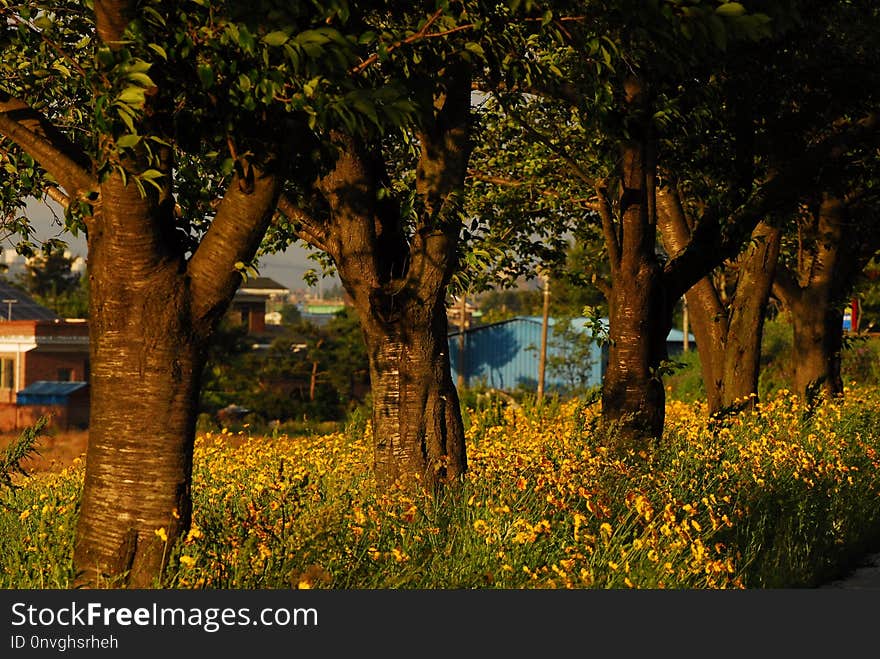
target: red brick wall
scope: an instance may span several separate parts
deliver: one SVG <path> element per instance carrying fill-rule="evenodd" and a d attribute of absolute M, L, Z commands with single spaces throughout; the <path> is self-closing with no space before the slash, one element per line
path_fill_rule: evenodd
<path fill-rule="evenodd" d="M 71 369 L 73 381 L 86 381 L 86 375 L 87 355 L 72 353 L 42 353 L 37 350 L 26 353 L 25 358 L 25 386 L 39 380 L 45 380 L 54 381 L 58 380 L 58 369 Z"/>
<path fill-rule="evenodd" d="M 81 423 L 71 418 L 70 412 L 66 407 L 57 405 L 45 406 L 30 405 L 26 406 L 19 406 L 5 403 L 0 405 L 0 432 L 8 432 L 20 430 L 32 425 L 43 415 L 51 416 L 49 426 L 63 430 L 67 430 L 73 427 L 84 427 Z"/>

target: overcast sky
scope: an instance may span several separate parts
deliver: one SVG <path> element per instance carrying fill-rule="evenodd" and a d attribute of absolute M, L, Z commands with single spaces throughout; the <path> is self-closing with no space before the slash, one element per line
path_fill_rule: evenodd
<path fill-rule="evenodd" d="M 317 264 L 307 258 L 308 252 L 297 244 L 282 253 L 263 257 L 259 269 L 260 275 L 269 277 L 292 290 L 307 287 L 302 278 L 304 272 L 311 268 L 317 268 Z M 72 254 L 86 258 L 87 254 L 85 239 L 82 235 L 75 237 L 66 232 L 61 221 L 60 207 L 52 204 L 59 216 L 57 220 L 53 217 L 52 210 L 40 201 L 34 200 L 28 204 L 27 213 L 35 229 L 36 238 L 41 241 L 51 238 L 58 238 L 66 241 Z M 325 292 L 339 282 L 336 277 L 323 279 L 319 287 Z M 14 250 L 14 244 L 8 241 L 1 245 L 3 252 Z"/>

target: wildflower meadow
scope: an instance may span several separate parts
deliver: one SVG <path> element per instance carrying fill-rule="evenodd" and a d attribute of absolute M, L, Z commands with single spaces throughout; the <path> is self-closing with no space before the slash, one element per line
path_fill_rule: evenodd
<path fill-rule="evenodd" d="M 514 406 L 493 403 L 467 410 L 469 469 L 462 483 L 435 496 L 419 488 L 378 489 L 371 476 L 368 426 L 358 425 L 331 434 L 250 436 L 246 430 L 205 433 L 198 437 L 194 465 L 194 523 L 187 537 L 168 547 L 169 568 L 158 588 L 237 589 L 320 588 L 338 589 L 615 588 L 734 589 L 816 586 L 841 573 L 880 539 L 880 390 L 861 387 L 848 390 L 845 398 L 807 408 L 784 389 L 752 412 L 710 421 L 700 403 L 669 402 L 665 438 L 651 454 L 613 455 L 597 441 L 598 402 L 553 399 Z M 61 472 L 20 477 L 0 492 L 0 585 L 4 588 L 67 588 L 72 580 L 72 545 L 84 470 L 81 458 Z"/>

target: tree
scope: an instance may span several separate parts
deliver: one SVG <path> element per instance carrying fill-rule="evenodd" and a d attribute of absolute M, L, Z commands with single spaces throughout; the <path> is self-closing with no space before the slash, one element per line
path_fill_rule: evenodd
<path fill-rule="evenodd" d="M 377 123 L 401 124 L 407 106 L 393 87 L 368 79 L 369 58 L 357 41 L 368 29 L 341 3 L 179 3 L 100 0 L 87 7 L 78 2 L 0 4 L 3 77 L 0 87 L 0 132 L 5 172 L 12 174 L 3 189 L 8 206 L 29 195 L 48 194 L 66 205 L 68 227 L 87 233 L 89 278 L 92 417 L 86 477 L 74 553 L 77 584 L 151 586 L 160 575 L 171 544 L 191 521 L 191 461 L 201 373 L 209 340 L 241 280 L 241 269 L 252 260 L 273 218 L 284 180 L 315 178 L 325 126 L 345 124 L 354 135 Z"/>
<path fill-rule="evenodd" d="M 717 279 L 703 278 L 687 294 L 712 413 L 728 408 L 737 401 L 756 401 L 762 327 L 771 287 L 801 318 L 792 317 L 799 336 L 805 337 L 807 324 L 814 339 L 801 341 L 800 357 L 793 361 L 800 372 L 830 373 L 818 364 L 839 362 L 842 305 L 856 273 L 871 254 L 871 222 L 864 212 L 850 214 L 848 222 L 819 220 L 821 203 L 813 188 L 833 187 L 865 208 L 865 192 L 875 174 L 870 154 L 874 138 L 869 133 L 865 144 L 835 136 L 836 129 L 870 113 L 875 103 L 869 90 L 876 88 L 878 64 L 874 51 L 862 47 L 876 23 L 876 10 L 869 5 L 815 5 L 808 19 L 779 38 L 768 40 L 756 47 L 765 64 L 759 70 L 750 66 L 748 58 L 733 58 L 723 71 L 723 84 L 733 91 L 729 109 L 698 135 L 710 146 L 696 163 L 671 173 L 668 180 L 683 183 L 658 192 L 659 226 L 669 252 L 677 252 L 693 224 L 682 204 L 698 215 L 700 206 L 721 202 L 731 215 L 743 197 L 735 191 L 744 190 L 773 171 L 798 171 L 798 158 L 821 145 L 837 142 L 819 168 L 803 169 L 803 182 L 797 184 L 797 198 L 802 210 L 793 205 L 787 214 L 764 218 L 753 231 L 746 248 L 726 268 L 729 291 L 718 286 Z M 799 217 L 795 250 L 784 248 L 783 253 L 799 253 L 777 265 L 781 245 L 794 244 L 792 216 Z M 738 182 L 725 200 L 717 195 L 726 179 Z M 803 394 L 814 377 L 803 375 L 795 387 Z M 788 264 L 800 266 L 800 285 L 795 284 Z M 823 344 L 829 352 L 824 359 L 817 354 Z"/>
<path fill-rule="evenodd" d="M 642 448 L 662 434 L 664 415 L 663 366 L 667 359 L 665 338 L 671 326 L 672 308 L 683 293 L 741 243 L 721 236 L 722 217 L 706 213 L 697 236 L 681 254 L 665 256 L 656 241 L 658 176 L 676 136 L 690 129 L 682 107 L 708 95 L 711 79 L 724 63 L 726 42 L 740 39 L 751 41 L 767 36 L 768 15 L 746 14 L 742 5 L 705 3 L 597 3 L 591 4 L 587 11 L 555 2 L 553 41 L 543 49 L 536 44 L 533 59 L 545 65 L 545 73 L 531 77 L 529 86 L 510 87 L 501 104 L 535 142 L 543 145 L 566 171 L 571 183 L 555 188 L 569 199 L 570 209 L 578 199 L 582 220 L 597 227 L 604 241 L 607 279 L 603 286 L 609 309 L 609 360 L 602 387 L 603 422 L 609 442 L 620 448 Z M 741 212 L 740 224 L 753 226 L 769 206 L 789 201 L 757 189 Z M 554 122 L 533 122 L 536 113 L 521 108 L 537 103 L 556 107 L 543 114 L 560 118 Z"/>
<path fill-rule="evenodd" d="M 51 309 L 63 317 L 71 317 L 84 318 L 88 317 L 88 292 L 86 279 L 71 269 L 76 259 L 65 252 L 62 247 L 53 242 L 49 242 L 44 245 L 43 251 L 30 257 L 25 263 L 25 271 L 18 276 L 18 281 L 35 300 Z"/>
<path fill-rule="evenodd" d="M 790 318 L 793 330 L 794 376 L 794 390 L 810 401 L 818 394 L 834 397 L 842 395 L 841 361 L 844 344 L 843 329 L 843 310 L 850 300 L 857 278 L 880 248 L 878 233 L 877 197 L 869 192 L 867 200 L 862 194 L 842 196 L 825 193 L 803 211 L 798 223 L 798 242 L 791 259 L 787 259 L 780 265 L 774 284 L 774 291 Z"/>
<path fill-rule="evenodd" d="M 322 421 L 338 421 L 363 401 L 364 384 L 368 383 L 368 364 L 361 331 L 356 316 L 346 309 L 321 327 L 303 320 L 286 327 L 266 350 L 254 350 L 247 344 L 244 329 L 240 326 L 221 327 L 209 358 L 202 390 L 201 410 L 212 415 L 229 405 L 239 405 L 247 409 L 253 419 L 262 423 L 295 421 L 305 418 Z"/>
<path fill-rule="evenodd" d="M 464 252 L 459 241 L 463 226 L 462 198 L 472 145 L 472 86 L 491 63 L 490 51 L 497 50 L 503 23 L 513 16 L 504 5 L 483 7 L 478 3 L 453 3 L 445 14 L 441 9 L 417 17 L 418 28 L 396 42 L 382 37 L 382 45 L 389 53 L 382 72 L 402 82 L 412 98 L 415 121 L 412 133 L 403 141 L 360 136 L 342 128 L 332 134 L 338 154 L 331 167 L 291 204 L 289 196 L 282 198 L 280 208 L 301 231 L 306 241 L 327 254 L 359 316 L 369 358 L 373 409 L 374 461 L 376 474 L 383 482 L 418 479 L 431 488 L 455 481 L 467 468 L 463 426 L 457 392 L 451 379 L 447 342 L 446 293 Z M 405 45 L 407 56 L 398 58 Z"/>

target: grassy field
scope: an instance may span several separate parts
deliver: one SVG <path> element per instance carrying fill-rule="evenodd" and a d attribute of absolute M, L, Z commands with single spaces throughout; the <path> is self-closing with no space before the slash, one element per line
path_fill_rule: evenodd
<path fill-rule="evenodd" d="M 783 390 L 752 413 L 709 424 L 700 403 L 669 402 L 666 436 L 653 455 L 614 457 L 597 440 L 598 406 L 573 399 L 512 408 L 496 403 L 467 411 L 469 471 L 463 484 L 437 498 L 412 490 L 379 491 L 369 474 L 370 450 L 363 428 L 323 435 L 250 437 L 246 431 L 202 434 L 197 441 L 194 477 L 194 526 L 188 536 L 168 550 L 171 565 L 161 586 L 176 588 L 434 588 L 644 588 L 707 589 L 817 586 L 842 573 L 880 540 L 880 390 L 856 387 L 843 400 L 805 411 L 791 394 Z M 82 482 L 84 437 L 57 435 L 39 449 L 42 456 L 20 488 L 0 490 L 0 586 L 7 588 L 65 588 L 70 584 L 72 537 Z"/>

